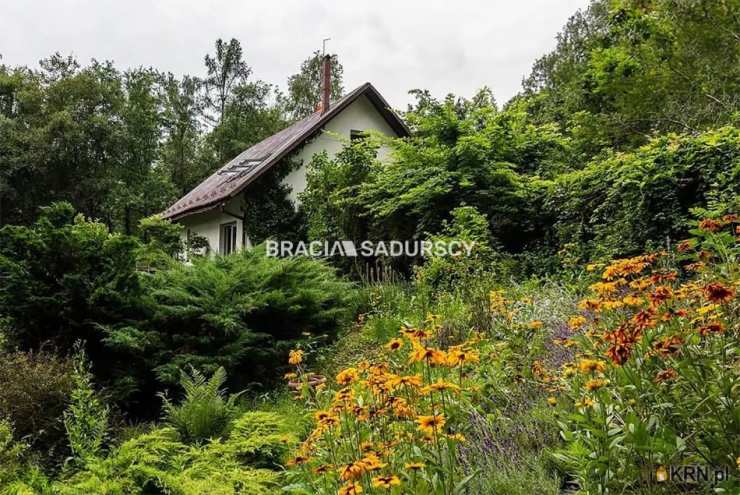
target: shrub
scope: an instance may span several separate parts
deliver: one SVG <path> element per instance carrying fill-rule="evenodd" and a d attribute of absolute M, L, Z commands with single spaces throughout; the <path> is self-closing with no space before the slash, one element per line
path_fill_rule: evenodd
<path fill-rule="evenodd" d="M 62 415 L 74 388 L 73 365 L 71 361 L 45 351 L 37 352 L 16 352 L 0 353 L 0 419 L 8 420 L 13 426 L 17 440 L 22 438 L 37 451 L 50 459 L 62 454 L 65 450 L 65 434 L 62 422 Z"/>
<path fill-rule="evenodd" d="M 28 459 L 28 445 L 22 442 L 15 441 L 12 427 L 6 420 L 0 419 L 0 495 L 32 495 L 38 493 L 45 493 L 48 486 L 48 481 L 38 467 L 30 463 Z"/>
<path fill-rule="evenodd" d="M 454 291 L 457 287 L 464 287 L 469 281 L 479 277 L 484 273 L 495 270 L 493 264 L 497 256 L 490 244 L 492 238 L 487 218 L 474 207 L 462 206 L 450 211 L 452 219 L 451 223 L 444 222 L 441 233 L 431 238 L 431 242 L 468 242 L 471 250 L 469 254 L 463 253 L 458 256 L 433 256 L 425 260 L 424 264 L 416 270 L 415 277 L 419 291 L 428 290 L 434 293 Z"/>
<path fill-rule="evenodd" d="M 714 197 L 734 198 L 736 208 L 740 190 L 740 130 L 732 126 L 694 135 L 669 135 L 656 138 L 639 150 L 629 153 L 615 153 L 604 159 L 596 159 L 584 169 L 559 176 L 547 194 L 546 211 L 555 212 L 554 234 L 560 247 L 569 247 L 570 255 L 581 261 L 596 258 L 604 259 L 638 254 L 664 244 L 667 239 L 681 239 L 687 235 L 693 208 L 707 204 Z"/>
<path fill-rule="evenodd" d="M 147 276 L 146 287 L 149 293 L 147 304 L 153 316 L 143 328 L 127 328 L 113 329 L 108 336 L 140 368 L 152 370 L 163 384 L 175 384 L 180 377 L 180 370 L 191 366 L 208 375 L 220 367 L 225 367 L 234 389 L 242 389 L 257 382 L 267 383 L 281 371 L 274 364 L 286 354 L 289 348 L 308 334 L 333 336 L 353 313 L 347 304 L 351 299 L 351 286 L 337 277 L 332 269 L 318 261 L 304 258 L 282 259 L 267 257 L 262 249 L 254 249 L 230 256 L 194 260 L 192 265 L 179 265 Z"/>
<path fill-rule="evenodd" d="M 75 355 L 74 372 L 74 379 L 75 385 L 70 397 L 70 404 L 64 414 L 64 424 L 72 453 L 76 461 L 83 463 L 100 454 L 102 448 L 108 432 L 109 408 L 100 400 L 93 387 L 93 378 L 84 354 L 81 350 Z"/>
<path fill-rule="evenodd" d="M 141 373 L 118 355 L 114 346 L 105 342 L 106 335 L 102 329 L 107 326 L 128 327 L 145 316 L 141 305 L 142 289 L 136 269 L 136 253 L 141 244 L 136 238 L 111 233 L 104 224 L 83 218 L 67 203 L 56 203 L 43 209 L 37 221 L 31 226 L 5 226 L 0 230 L 0 315 L 5 318 L 3 330 L 9 344 L 24 350 L 36 350 L 49 344 L 62 353 L 71 353 L 76 342 L 83 341 L 99 382 L 117 385 L 118 398 L 128 395 L 138 386 L 128 375 Z"/>
<path fill-rule="evenodd" d="M 234 421 L 230 426 L 228 438 L 222 443 L 212 441 L 211 450 L 217 450 L 221 448 L 229 452 L 241 462 L 257 468 L 279 469 L 284 462 L 288 452 L 297 441 L 296 436 L 291 430 L 295 429 L 295 425 L 288 425 L 287 419 L 275 412 L 251 411 L 245 413 Z"/>
<path fill-rule="evenodd" d="M 175 428 L 186 443 L 197 443 L 212 438 L 219 437 L 225 434 L 232 420 L 238 412 L 236 400 L 240 394 L 233 394 L 227 397 L 225 392 L 222 388 L 226 380 L 226 373 L 223 367 L 217 369 L 209 379 L 194 368 L 189 374 L 181 370 L 180 385 L 186 394 L 180 404 L 174 405 L 163 393 L 165 422 Z"/>
<path fill-rule="evenodd" d="M 93 459 L 80 471 L 54 485 L 55 493 L 74 495 L 81 493 L 107 495 L 134 495 L 150 493 L 176 493 L 184 495 L 199 495 L 205 493 L 223 495 L 243 494 L 266 495 L 276 492 L 280 481 L 280 474 L 276 469 L 286 450 L 297 442 L 286 421 L 270 413 L 249 412 L 235 421 L 230 436 L 191 447 L 181 442 L 177 431 L 171 428 L 160 428 L 127 441 L 109 453 L 107 457 Z"/>
<path fill-rule="evenodd" d="M 37 349 L 43 344 L 51 342 L 62 351 L 71 350 L 78 340 L 86 341 L 90 346 L 91 358 L 95 361 L 101 354 L 98 324 L 128 322 L 137 315 L 140 286 L 135 270 L 136 264 L 134 249 L 139 245 L 134 238 L 111 234 L 106 226 L 80 217 L 68 203 L 56 203 L 44 209 L 36 223 L 29 227 L 7 226 L 0 229 L 0 277 L 4 281 L 0 288 L 0 314 L 11 319 L 6 332 L 11 344 L 16 344 L 23 349 Z"/>

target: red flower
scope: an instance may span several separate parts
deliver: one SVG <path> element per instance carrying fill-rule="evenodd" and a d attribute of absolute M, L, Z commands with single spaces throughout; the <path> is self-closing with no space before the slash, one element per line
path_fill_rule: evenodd
<path fill-rule="evenodd" d="M 656 383 L 662 383 L 674 379 L 678 376 L 677 372 L 672 368 L 668 368 L 657 373 L 655 380 Z"/>
<path fill-rule="evenodd" d="M 704 292 L 708 300 L 714 303 L 726 303 L 731 301 L 735 297 L 735 292 L 732 288 L 726 287 L 719 283 L 710 283 L 704 287 Z"/>
<path fill-rule="evenodd" d="M 683 337 L 677 336 L 667 337 L 653 344 L 653 349 L 658 355 L 665 356 L 671 355 L 677 353 L 680 349 L 684 342 Z"/>
<path fill-rule="evenodd" d="M 612 345 L 607 349 L 606 354 L 614 364 L 621 365 L 629 359 L 634 346 L 641 333 L 639 329 L 629 328 L 624 324 L 615 331 L 604 334 L 604 340 Z"/>
<path fill-rule="evenodd" d="M 699 229 L 710 232 L 716 232 L 721 228 L 722 224 L 721 222 L 711 219 L 703 219 L 698 225 Z"/>
<path fill-rule="evenodd" d="M 724 330 L 724 325 L 720 322 L 711 322 L 703 326 L 699 329 L 699 333 L 703 336 L 707 336 L 713 334 L 722 333 Z"/>

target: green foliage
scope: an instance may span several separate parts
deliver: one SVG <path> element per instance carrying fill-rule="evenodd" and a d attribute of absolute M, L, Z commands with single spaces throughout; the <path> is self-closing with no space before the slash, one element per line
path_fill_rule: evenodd
<path fill-rule="evenodd" d="M 180 253 L 182 249 L 182 244 L 181 237 L 183 229 L 182 225 L 173 223 L 158 216 L 154 215 L 140 220 L 139 225 L 139 236 L 145 244 L 174 257 Z"/>
<path fill-rule="evenodd" d="M 476 278 L 487 272 L 496 271 L 496 254 L 489 244 L 491 237 L 488 220 L 473 207 L 461 206 L 449 212 L 453 220 L 449 223 L 445 222 L 440 234 L 431 238 L 431 242 L 468 242 L 471 249 L 470 253 L 463 252 L 457 256 L 430 256 L 415 273 L 418 290 L 430 290 L 434 292 L 452 292 L 455 288 L 465 286 L 468 281 Z M 466 249 L 461 245 L 460 250 Z"/>
<path fill-rule="evenodd" d="M 87 216 L 103 219 L 107 225 L 131 233 L 139 218 L 164 208 L 173 195 L 166 180 L 152 164 L 156 156 L 160 134 L 156 93 L 157 75 L 152 69 L 137 69 L 121 73 L 110 63 L 94 62 L 82 69 L 75 60 L 56 54 L 41 62 L 41 70 L 0 66 L 0 140 L 3 144 L 0 156 L 0 182 L 3 193 L 0 202 L 0 225 L 13 222 L 29 223 L 36 214 L 38 207 L 59 200 L 69 201 Z"/>
<path fill-rule="evenodd" d="M 411 139 L 391 141 L 391 160 L 380 165 L 375 159 L 376 143 L 352 143 L 334 158 L 318 155 L 309 167 L 306 192 L 301 196 L 307 216 L 310 238 L 373 240 L 461 237 L 461 232 L 449 232 L 453 212 L 462 207 L 473 208 L 488 220 L 486 244 L 507 259 L 496 269 L 502 272 L 515 268 L 543 273 L 591 259 L 630 255 L 685 236 L 692 210 L 720 200 L 730 212 L 738 197 L 740 143 L 736 127 L 725 127 L 696 134 L 669 134 L 650 140 L 646 145 L 629 152 L 605 152 L 578 168 L 572 162 L 578 155 L 570 149 L 570 141 L 549 124 L 527 125 L 523 109 L 528 103 L 522 100 L 499 112 L 487 99 L 437 101 L 421 92 L 416 108 L 406 116 L 417 130 Z M 448 269 L 446 265 L 435 268 L 435 279 Z M 440 261 L 427 262 L 428 271 Z"/>
<path fill-rule="evenodd" d="M 658 0 L 654 2 L 593 0 L 588 8 L 575 14 L 558 36 L 557 48 L 537 61 L 525 83 L 525 97 L 532 102 L 531 115 L 535 122 L 556 122 L 574 138 L 574 143 L 581 152 L 591 156 L 606 145 L 625 149 L 644 143 L 655 132 L 694 132 L 727 124 L 737 124 L 739 100 L 734 97 L 738 92 L 740 49 L 737 42 L 738 23 L 736 14 L 740 4 L 735 0 L 719 1 Z"/>
<path fill-rule="evenodd" d="M 168 270 L 154 273 L 147 277 L 147 304 L 152 316 L 141 331 L 128 328 L 112 329 L 109 338 L 120 344 L 121 351 L 129 353 L 131 363 L 154 372 L 161 382 L 174 385 L 180 377 L 180 370 L 191 366 L 208 375 L 223 365 L 237 390 L 258 382 L 268 382 L 277 375 L 276 362 L 283 362 L 288 349 L 306 333 L 334 335 L 351 314 L 351 308 L 345 306 L 351 295 L 351 285 L 338 279 L 330 267 L 310 259 L 279 259 L 265 256 L 264 250 L 254 249 L 230 256 L 194 260 L 192 265 L 177 265 Z"/>
<path fill-rule="evenodd" d="M 36 352 L 0 352 L 0 418 L 12 423 L 17 439 L 22 439 L 41 455 L 44 462 L 54 462 L 56 457 L 64 455 L 66 451 L 66 441 L 64 429 L 61 421 L 63 413 L 73 391 L 74 384 L 73 367 L 71 361 L 55 355 L 47 351 Z"/>
<path fill-rule="evenodd" d="M 64 425 L 67 435 L 71 451 L 75 461 L 84 463 L 100 454 L 108 433 L 110 410 L 101 400 L 93 387 L 93 377 L 90 371 L 88 363 L 83 352 L 79 350 L 74 360 L 74 375 L 75 386 L 70 396 L 68 409 L 64 412 Z"/>
<path fill-rule="evenodd" d="M 302 164 L 290 156 L 282 161 L 280 165 L 273 168 L 262 175 L 251 185 L 249 194 L 245 196 L 242 211 L 244 211 L 244 230 L 248 232 L 250 241 L 254 245 L 259 244 L 270 238 L 284 240 L 297 240 L 305 238 L 303 213 L 296 210 L 296 204 L 289 198 L 290 188 L 284 182 L 285 178 Z"/>
<path fill-rule="evenodd" d="M 226 380 L 226 371 L 220 366 L 209 379 L 195 369 L 191 369 L 190 375 L 182 370 L 179 384 L 185 394 L 183 399 L 177 406 L 171 402 L 166 395 L 161 395 L 164 402 L 164 421 L 178 431 L 182 439 L 187 443 L 197 443 L 224 435 L 238 411 L 236 400 L 240 394 L 232 394 L 228 396 L 222 388 Z"/>
<path fill-rule="evenodd" d="M 30 463 L 28 457 L 28 447 L 25 443 L 14 440 L 14 433 L 10 423 L 0 417 L 0 495 L 32 495 L 42 493 L 47 493 L 49 483 L 47 479 L 38 467 Z"/>
<path fill-rule="evenodd" d="M 257 495 L 275 493 L 281 475 L 276 471 L 286 452 L 296 441 L 285 420 L 272 413 L 248 412 L 234 422 L 228 438 L 214 440 L 198 446 L 189 446 L 180 442 L 176 431 L 169 428 L 159 428 L 127 441 L 104 458 L 93 459 L 83 470 L 55 484 L 55 492 L 62 494 L 76 494 L 80 493 L 103 494 L 179 493 L 185 495 L 198 495 L 203 493 L 226 494 L 247 493 Z"/>
<path fill-rule="evenodd" d="M 140 285 L 135 272 L 136 262 L 134 251 L 138 244 L 135 239 L 110 233 L 106 226 L 77 215 L 69 203 L 57 203 L 44 209 L 36 223 L 29 227 L 7 226 L 0 229 L 0 276 L 4 279 L 0 291 L 0 313 L 10 318 L 7 335 L 11 343 L 26 349 L 39 348 L 42 344 L 51 343 L 61 350 L 69 350 L 77 340 L 97 341 L 97 324 L 124 322 L 133 317 L 140 292 Z M 100 348 L 90 349 L 92 359 L 98 359 Z"/>
<path fill-rule="evenodd" d="M 580 260 L 615 257 L 638 253 L 663 244 L 669 239 L 680 239 L 687 234 L 692 208 L 707 204 L 715 197 L 737 198 L 740 193 L 740 133 L 737 128 L 727 127 L 694 136 L 668 135 L 654 140 L 632 153 L 615 153 L 604 159 L 594 161 L 581 171 L 560 175 L 548 193 L 545 208 L 556 213 L 554 227 L 559 246 L 572 246 L 579 251 L 570 254 Z"/>
<path fill-rule="evenodd" d="M 292 430 L 295 426 L 288 427 L 289 418 L 277 412 L 253 411 L 244 414 L 232 423 L 228 439 L 223 445 L 224 449 L 237 452 L 238 458 L 252 466 L 275 469 L 280 467 L 291 447 L 296 444 L 297 438 Z"/>
<path fill-rule="evenodd" d="M 321 84 L 322 56 L 319 51 L 315 51 L 311 56 L 302 62 L 298 73 L 288 76 L 288 94 L 284 102 L 286 109 L 292 120 L 299 120 L 315 112 L 321 100 Z M 335 100 L 342 96 L 343 67 L 338 61 L 337 54 L 331 54 L 331 79 L 330 98 Z"/>
<path fill-rule="evenodd" d="M 380 143 L 374 135 L 367 138 L 346 143 L 341 151 L 332 159 L 325 153 L 316 154 L 308 165 L 306 175 L 306 189 L 299 196 L 307 225 L 307 236 L 308 240 L 329 241 L 353 240 L 358 243 L 370 238 L 369 226 L 364 214 L 364 205 L 358 199 L 358 194 L 363 184 L 370 179 L 371 170 L 380 166 L 376 158 Z M 332 261 L 346 270 L 350 269 L 355 265 L 348 260 L 337 259 Z"/>
<path fill-rule="evenodd" d="M 156 215 L 139 220 L 138 230 L 142 245 L 136 252 L 138 269 L 147 271 L 159 269 L 165 269 L 176 259 L 182 258 L 186 251 L 190 254 L 196 241 L 184 243 L 182 238 L 183 226 L 163 219 Z"/>

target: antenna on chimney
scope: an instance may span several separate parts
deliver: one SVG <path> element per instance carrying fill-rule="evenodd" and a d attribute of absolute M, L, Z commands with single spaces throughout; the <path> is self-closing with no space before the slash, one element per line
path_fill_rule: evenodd
<path fill-rule="evenodd" d="M 332 39 L 330 38 L 324 38 L 322 41 L 322 56 L 326 54 L 326 42 Z"/>
<path fill-rule="evenodd" d="M 320 92 L 321 90 L 320 109 L 322 113 L 326 112 L 329 108 L 330 104 L 331 84 L 331 56 L 326 54 L 326 42 L 332 38 L 326 38 L 322 40 L 321 76 L 321 85 Z"/>

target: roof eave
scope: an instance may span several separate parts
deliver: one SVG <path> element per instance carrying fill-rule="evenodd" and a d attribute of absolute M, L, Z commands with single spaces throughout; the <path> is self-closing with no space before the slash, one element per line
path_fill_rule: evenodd
<path fill-rule="evenodd" d="M 244 189 L 308 139 L 312 137 L 332 119 L 361 96 L 365 94 L 387 123 L 399 137 L 405 137 L 410 135 L 410 130 L 403 120 L 395 113 L 384 98 L 369 81 L 354 90 L 350 98 L 345 98 L 337 104 L 329 107 L 328 111 L 309 129 L 289 143 L 268 159 L 267 163 L 263 166 L 259 172 L 250 177 L 231 192 L 210 203 L 191 209 L 187 209 L 167 215 L 163 214 L 163 218 L 175 221 L 188 216 L 212 210 L 241 193 Z"/>

